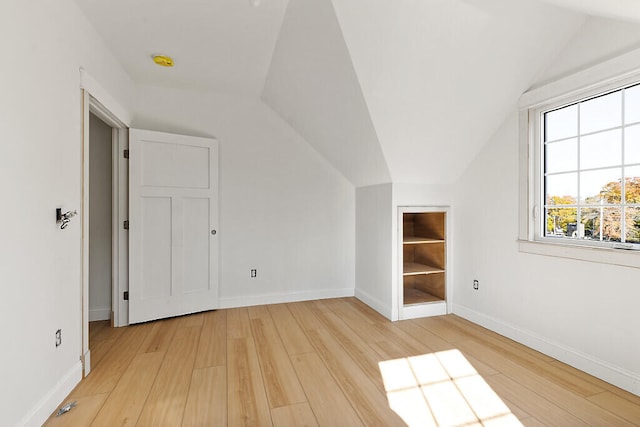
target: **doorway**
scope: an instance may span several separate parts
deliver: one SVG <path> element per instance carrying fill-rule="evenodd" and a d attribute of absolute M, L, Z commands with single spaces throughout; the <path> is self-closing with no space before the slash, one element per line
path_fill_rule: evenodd
<path fill-rule="evenodd" d="M 111 326 L 113 321 L 112 310 L 112 227 L 113 220 L 112 203 L 113 186 L 112 177 L 112 128 L 94 114 L 90 112 L 89 127 L 89 195 L 90 204 L 89 215 L 89 322 L 103 322 L 108 321 Z"/>
<path fill-rule="evenodd" d="M 81 356 L 84 377 L 91 372 L 90 330 L 89 322 L 104 322 L 98 327 L 92 328 L 92 332 L 106 327 L 123 326 L 128 324 L 128 308 L 124 292 L 128 290 L 128 244 L 126 231 L 122 225 L 127 216 L 128 206 L 127 200 L 128 170 L 124 154 L 128 146 L 128 130 L 125 124 L 108 110 L 86 90 L 82 90 L 83 112 L 83 124 L 82 239 L 82 343 Z"/>

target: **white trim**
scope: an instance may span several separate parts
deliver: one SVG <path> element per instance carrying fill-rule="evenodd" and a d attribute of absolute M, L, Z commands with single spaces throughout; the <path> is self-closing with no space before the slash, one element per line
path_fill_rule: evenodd
<path fill-rule="evenodd" d="M 83 377 L 86 377 L 91 371 L 91 353 L 90 349 L 84 353 L 82 357 L 81 362 L 83 366 Z"/>
<path fill-rule="evenodd" d="M 97 321 L 110 320 L 111 318 L 111 308 L 109 307 L 101 307 L 103 308 L 98 308 L 90 309 L 89 312 L 89 322 Z"/>
<path fill-rule="evenodd" d="M 601 91 L 600 87 L 623 85 L 636 79 L 640 70 L 640 48 L 606 61 L 576 73 L 531 90 L 523 94 L 519 101 L 519 109 L 537 108 L 546 104 L 556 102 L 560 99 L 565 98 L 589 96 L 589 91 L 593 94 Z"/>
<path fill-rule="evenodd" d="M 518 243 L 520 252 L 579 260 L 583 261 L 623 266 L 627 267 L 640 268 L 640 257 L 636 251 L 627 251 L 619 249 L 572 245 L 564 243 L 555 243 L 523 240 L 519 240 Z"/>
<path fill-rule="evenodd" d="M 114 193 L 113 206 L 114 231 L 113 240 L 113 251 L 115 255 L 112 258 L 114 264 L 112 278 L 114 282 L 112 289 L 112 308 L 114 312 L 114 326 L 119 327 L 129 325 L 128 301 L 124 300 L 123 293 L 129 289 L 129 263 L 128 230 L 123 229 L 122 222 L 128 219 L 128 206 L 129 202 L 128 195 L 128 164 L 129 160 L 124 158 L 124 150 L 129 149 L 128 128 L 113 129 L 118 134 L 114 149 L 114 167 L 117 171 L 113 178 L 118 180 L 112 184 Z"/>
<path fill-rule="evenodd" d="M 122 146 L 126 146 L 127 124 L 130 120 L 129 114 L 92 78 L 84 70 L 80 69 L 82 112 L 82 142 L 82 166 L 81 221 L 82 225 L 81 284 L 82 303 L 80 316 L 82 336 L 80 354 L 85 376 L 91 371 L 90 358 L 84 356 L 90 354 L 89 345 L 89 331 L 88 324 L 91 320 L 89 310 L 89 216 L 89 118 L 91 112 L 112 128 L 112 154 L 120 158 L 119 154 Z M 122 250 L 127 241 L 122 237 L 119 225 L 127 214 L 123 209 L 122 197 L 127 198 L 127 192 L 122 193 L 122 187 L 126 185 L 126 179 L 127 167 L 123 167 L 119 160 L 112 159 L 112 164 L 118 163 L 118 174 L 112 178 L 119 181 L 117 186 L 112 185 L 112 192 L 116 193 L 112 200 L 117 202 L 112 207 L 112 220 L 116 227 L 112 229 L 112 254 L 118 252 L 116 256 L 112 257 L 112 269 L 119 274 L 112 276 L 112 307 L 114 314 L 114 326 L 122 326 L 128 324 L 128 312 L 122 312 L 123 306 L 120 302 L 121 291 L 123 287 L 128 288 L 128 265 L 127 252 Z M 97 95 L 91 91 L 97 91 Z M 124 305 L 125 311 L 128 306 Z"/>
<path fill-rule="evenodd" d="M 402 231 L 401 227 L 398 223 L 399 219 L 398 209 L 399 205 L 395 200 L 395 189 L 392 184 L 392 206 L 391 211 L 392 221 L 391 226 L 392 232 L 390 246 L 391 244 L 391 317 L 391 321 L 399 321 L 401 301 L 403 300 L 403 291 L 401 281 L 403 279 L 397 271 L 403 268 L 399 264 L 401 257 L 399 254 L 399 250 L 403 250 L 398 243 L 399 235 Z"/>
<path fill-rule="evenodd" d="M 274 304 L 304 301 L 333 298 L 354 297 L 355 288 L 342 288 L 340 289 L 330 289 L 307 291 L 303 291 L 275 294 L 254 295 L 242 297 L 219 297 L 219 309 L 253 306 L 257 305 Z"/>
<path fill-rule="evenodd" d="M 110 111 L 89 91 L 90 97 L 90 106 L 89 104 L 90 112 L 93 114 L 109 126 L 113 128 L 127 128 L 128 126 L 120 119 Z"/>
<path fill-rule="evenodd" d="M 588 355 L 578 350 L 556 342 L 551 341 L 533 332 L 476 311 L 458 304 L 454 304 L 454 313 L 459 316 L 527 346 L 603 380 L 634 394 L 640 396 L 640 376 L 624 369 Z"/>
<path fill-rule="evenodd" d="M 114 326 L 120 326 L 120 310 L 118 305 L 120 292 L 119 275 L 121 262 L 120 257 L 120 247 L 119 243 L 120 235 L 120 217 L 119 213 L 120 189 L 119 184 L 120 180 L 119 141 L 120 129 L 112 128 L 111 155 L 112 176 L 111 187 L 111 286 L 111 302 L 109 318 Z M 90 312 L 90 321 L 92 321 L 91 316 Z"/>
<path fill-rule="evenodd" d="M 84 360 L 84 354 L 89 351 L 89 252 L 89 158 L 90 160 L 89 151 L 90 146 L 89 141 L 90 102 L 90 95 L 88 91 L 83 89 L 82 94 L 82 166 L 81 223 L 82 227 L 81 282 L 81 293 L 82 297 L 81 316 L 81 322 L 82 340 L 80 354 L 84 372 L 88 373 L 91 369 L 89 360 Z"/>
<path fill-rule="evenodd" d="M 421 304 L 417 304 L 405 306 L 400 310 L 400 316 L 399 320 L 405 320 L 425 317 L 445 315 L 448 313 L 448 306 L 447 302 L 444 301 L 440 302 L 432 302 Z"/>
<path fill-rule="evenodd" d="M 129 127 L 132 120 L 132 115 L 115 100 L 103 87 L 100 83 L 96 80 L 84 69 L 80 67 L 80 87 L 87 91 L 103 105 L 107 111 L 108 111 L 115 117 L 122 121 L 125 126 Z"/>
<path fill-rule="evenodd" d="M 379 313 L 392 321 L 393 312 L 392 314 L 391 308 L 388 303 L 384 303 L 380 300 L 372 296 L 368 293 L 360 289 L 355 289 L 355 297 L 372 308 Z"/>
<path fill-rule="evenodd" d="M 520 240 L 533 240 L 533 232 L 530 228 L 531 223 L 530 216 L 532 213 L 529 208 L 535 209 L 534 196 L 534 192 L 531 187 L 532 183 L 529 182 L 529 171 L 532 166 L 533 152 L 533 144 L 528 144 L 532 137 L 530 134 L 531 130 L 531 126 L 529 126 L 529 120 L 530 112 L 522 109 L 519 113 L 519 213 L 519 227 L 518 236 Z"/>
<path fill-rule="evenodd" d="M 79 383 L 82 378 L 82 365 L 79 360 L 73 366 L 56 384 L 56 385 L 45 394 L 32 409 L 18 424 L 18 426 L 31 427 L 37 427 L 42 426 L 47 419 L 74 388 Z"/>

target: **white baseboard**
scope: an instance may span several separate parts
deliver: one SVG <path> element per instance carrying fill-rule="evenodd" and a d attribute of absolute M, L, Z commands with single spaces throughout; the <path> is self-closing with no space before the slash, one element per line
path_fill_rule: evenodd
<path fill-rule="evenodd" d="M 636 374 L 615 366 L 572 348 L 548 339 L 531 331 L 520 328 L 516 326 L 458 304 L 453 304 L 453 313 L 470 321 L 505 336 L 556 359 L 632 393 L 640 397 L 640 376 Z"/>
<path fill-rule="evenodd" d="M 110 320 L 111 318 L 111 308 L 109 307 L 105 307 L 101 308 L 90 308 L 89 311 L 89 320 L 90 322 L 95 321 Z"/>
<path fill-rule="evenodd" d="M 424 317 L 446 315 L 447 313 L 447 304 L 444 300 L 440 302 L 434 302 L 421 304 L 409 305 L 402 307 L 399 311 L 399 320 L 414 319 Z"/>
<path fill-rule="evenodd" d="M 47 419 L 80 381 L 82 378 L 82 365 L 79 360 L 58 382 L 53 388 L 46 393 L 34 407 L 21 421 L 18 425 L 28 427 L 41 427 Z"/>
<path fill-rule="evenodd" d="M 355 289 L 355 297 L 388 319 L 392 320 L 392 309 L 390 304 L 385 304 L 380 300 L 372 296 L 368 293 L 359 289 Z"/>
<path fill-rule="evenodd" d="M 81 362 L 83 365 L 83 378 L 87 376 L 91 371 L 91 352 L 89 348 L 84 354 L 82 358 Z"/>
<path fill-rule="evenodd" d="M 343 288 L 341 289 L 331 289 L 307 291 L 278 294 L 273 294 L 255 295 L 243 297 L 224 297 L 219 299 L 219 309 L 242 307 L 269 304 L 273 304 L 293 302 L 304 301 L 319 299 L 336 298 L 354 296 L 354 288 Z"/>

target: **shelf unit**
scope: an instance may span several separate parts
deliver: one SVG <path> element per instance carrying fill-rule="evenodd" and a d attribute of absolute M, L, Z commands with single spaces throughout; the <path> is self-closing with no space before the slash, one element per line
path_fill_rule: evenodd
<path fill-rule="evenodd" d="M 401 253 L 402 279 L 401 318 L 409 318 L 447 313 L 447 235 L 446 230 L 447 210 L 443 208 L 400 208 L 399 212 L 402 229 Z"/>

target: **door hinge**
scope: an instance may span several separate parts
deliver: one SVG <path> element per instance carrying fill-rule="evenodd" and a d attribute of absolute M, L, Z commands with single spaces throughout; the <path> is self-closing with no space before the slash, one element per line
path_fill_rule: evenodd
<path fill-rule="evenodd" d="M 125 159 L 129 159 L 130 153 L 128 149 L 126 149 L 123 151 L 123 155 Z"/>
<path fill-rule="evenodd" d="M 129 299 L 129 293 L 128 291 L 124 291 L 123 294 L 123 300 L 128 301 Z"/>
<path fill-rule="evenodd" d="M 129 228 L 129 220 L 125 220 L 123 223 L 123 228 L 126 230 L 130 229 Z"/>

